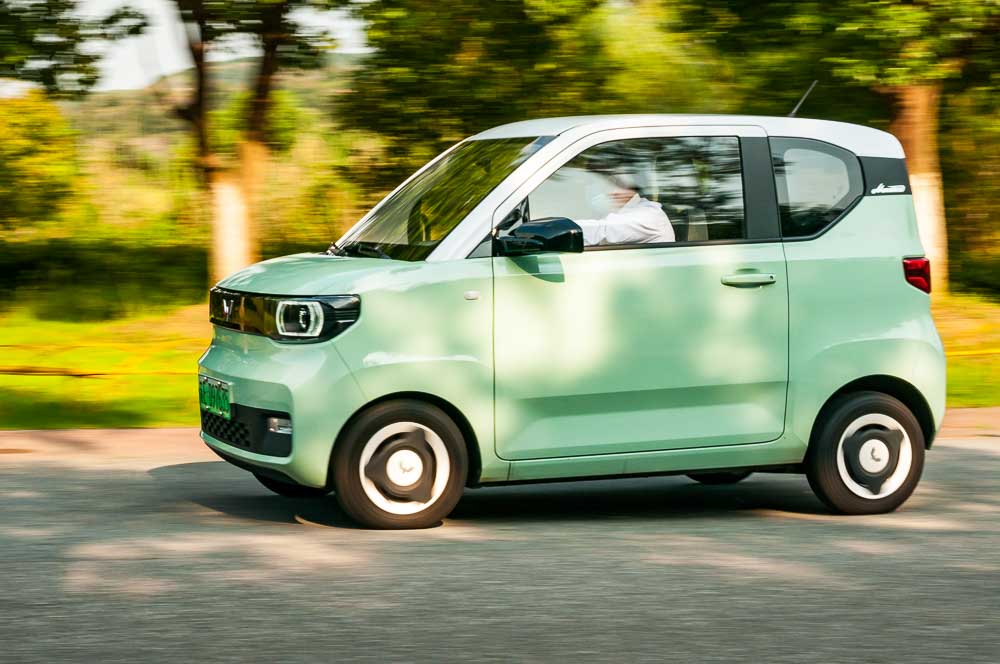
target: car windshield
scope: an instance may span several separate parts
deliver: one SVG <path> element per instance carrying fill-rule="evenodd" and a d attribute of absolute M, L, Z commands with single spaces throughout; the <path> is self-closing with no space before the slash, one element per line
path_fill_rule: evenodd
<path fill-rule="evenodd" d="M 459 145 L 385 200 L 366 221 L 352 229 L 331 249 L 341 254 L 414 261 L 425 259 L 442 240 L 501 182 L 518 166 L 549 141 L 552 137 L 526 137 L 468 141 Z"/>

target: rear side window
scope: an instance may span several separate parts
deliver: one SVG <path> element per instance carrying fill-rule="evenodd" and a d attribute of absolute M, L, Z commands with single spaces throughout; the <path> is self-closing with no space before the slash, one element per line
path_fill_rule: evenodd
<path fill-rule="evenodd" d="M 786 238 L 807 237 L 817 234 L 829 226 L 863 194 L 863 176 L 857 157 L 851 152 L 827 143 L 807 139 L 771 138 L 770 142 L 781 220 L 782 236 Z"/>

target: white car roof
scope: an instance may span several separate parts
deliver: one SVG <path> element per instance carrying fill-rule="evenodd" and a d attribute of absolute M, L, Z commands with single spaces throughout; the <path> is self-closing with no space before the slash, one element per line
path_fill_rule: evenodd
<path fill-rule="evenodd" d="M 769 136 L 805 138 L 821 140 L 844 148 L 860 156 L 904 159 L 903 147 L 892 134 L 860 125 L 832 121 L 801 118 L 737 115 L 634 114 L 630 115 L 605 115 L 562 117 L 530 120 L 501 125 L 473 136 L 472 140 L 503 138 L 549 136 L 559 135 L 570 130 L 579 130 L 583 135 L 604 130 L 635 127 L 676 126 L 754 126 L 763 129 Z"/>

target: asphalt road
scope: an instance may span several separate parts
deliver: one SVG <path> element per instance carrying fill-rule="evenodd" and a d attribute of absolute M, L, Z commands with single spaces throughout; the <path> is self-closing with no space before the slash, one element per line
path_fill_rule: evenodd
<path fill-rule="evenodd" d="M 703 487 L 680 477 L 494 488 L 467 492 L 452 518 L 438 528 L 404 533 L 358 530 L 346 521 L 333 500 L 291 500 L 271 495 L 248 474 L 214 459 L 191 430 L 0 433 L 0 662 L 267 661 L 610 661 L 879 662 L 1000 661 L 1000 436 L 941 438 L 929 455 L 924 479 L 913 498 L 896 514 L 873 517 L 835 517 L 826 512 L 800 476 L 756 475 L 733 487 Z"/>

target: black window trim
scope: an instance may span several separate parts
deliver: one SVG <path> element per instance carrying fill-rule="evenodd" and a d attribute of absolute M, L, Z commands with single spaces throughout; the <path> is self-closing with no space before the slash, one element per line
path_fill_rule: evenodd
<path fill-rule="evenodd" d="M 858 156 L 864 179 L 864 195 L 872 195 L 872 190 L 882 185 L 904 185 L 903 191 L 896 193 L 890 193 L 884 192 L 877 196 L 889 196 L 912 195 L 912 190 L 905 158 L 864 156 Z"/>
<path fill-rule="evenodd" d="M 780 208 L 778 210 L 778 229 L 781 234 L 781 243 L 787 243 L 811 241 L 824 235 L 838 224 L 845 217 L 852 212 L 857 205 L 866 197 L 866 185 L 865 174 L 861 158 L 855 153 L 839 145 L 818 139 L 799 136 L 769 136 L 767 140 L 769 145 L 772 139 L 784 139 L 806 141 L 830 146 L 853 156 L 861 173 L 862 185 L 861 193 L 854 198 L 843 210 L 840 214 L 818 231 L 810 235 L 804 236 L 786 237 L 781 229 Z M 774 173 L 772 178 L 776 197 L 777 197 L 777 177 Z"/>
<path fill-rule="evenodd" d="M 781 242 L 780 238 L 760 238 L 744 239 L 726 239 L 688 242 L 644 243 L 588 246 L 584 248 L 584 253 L 615 250 L 623 250 L 678 247 L 676 248 L 711 246 L 742 245 L 773 243 Z"/>

